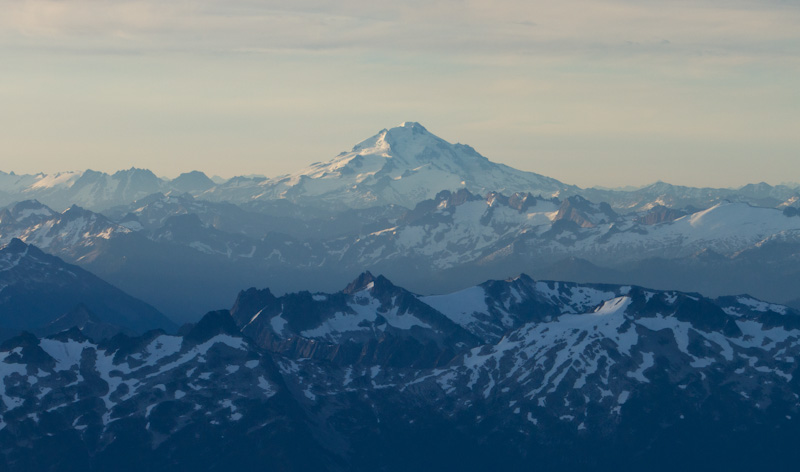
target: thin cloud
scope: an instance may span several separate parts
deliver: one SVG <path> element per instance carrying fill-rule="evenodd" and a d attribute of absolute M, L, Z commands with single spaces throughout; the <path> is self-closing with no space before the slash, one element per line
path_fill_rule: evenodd
<path fill-rule="evenodd" d="M 714 50 L 728 54 L 756 55 L 765 52 L 790 56 L 800 51 L 800 8 L 790 4 L 770 2 L 751 3 L 687 2 L 661 1 L 641 2 L 576 0 L 554 3 L 519 1 L 436 1 L 424 2 L 346 1 L 336 2 L 302 1 L 289 2 L 229 0 L 225 1 L 166 2 L 140 1 L 35 0 L 31 1 L 0 1 L 4 13 L 0 19 L 5 49 L 18 45 L 62 46 L 69 49 L 92 48 L 99 42 L 151 51 L 220 52 L 294 50 L 338 50 L 417 52 L 470 55 L 516 54 L 554 55 L 596 53 L 619 54 L 696 54 Z"/>

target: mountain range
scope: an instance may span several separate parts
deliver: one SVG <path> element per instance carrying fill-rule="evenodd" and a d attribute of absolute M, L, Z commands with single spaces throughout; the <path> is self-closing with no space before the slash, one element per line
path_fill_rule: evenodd
<path fill-rule="evenodd" d="M 285 176 L 218 179 L 194 170 L 169 180 L 139 168 L 108 174 L 88 170 L 50 175 L 0 174 L 0 471 L 241 470 L 249 469 L 350 471 L 487 470 L 599 471 L 684 470 L 795 470 L 800 457 L 800 379 L 800 187 L 754 184 L 735 189 L 689 188 L 660 183 L 637 189 L 582 188 L 492 162 L 467 145 L 447 143 L 413 121 L 382 131 L 333 158 Z"/>
<path fill-rule="evenodd" d="M 775 302 L 792 303 L 799 298 L 796 288 L 800 282 L 800 217 L 786 209 L 757 207 L 744 203 L 725 202 L 694 212 L 659 206 L 641 212 L 618 213 L 608 204 L 595 204 L 579 196 L 557 199 L 517 193 L 508 196 L 492 192 L 483 197 L 465 190 L 443 191 L 409 210 L 397 205 L 349 211 L 326 217 L 268 216 L 228 203 L 208 202 L 183 194 L 156 194 L 103 215 L 75 206 L 59 213 L 36 201 L 26 201 L 0 210 L 0 245 L 16 237 L 88 270 L 180 321 L 196 320 L 200 313 L 227 306 L 242 287 L 263 284 L 280 293 L 305 289 L 333 290 L 337 280 L 352 278 L 364 269 L 382 273 L 419 293 L 439 293 L 469 286 L 488 278 L 528 271 L 539 278 L 643 285 L 663 289 L 695 290 L 711 296 L 746 292 Z"/>
<path fill-rule="evenodd" d="M 296 293 L 277 297 L 262 289 L 243 290 L 231 311 L 213 311 L 175 336 L 157 330 L 133 337 L 124 334 L 96 343 L 75 329 L 41 339 L 25 333 L 0 345 L 0 450 L 6 470 L 167 470 L 179 466 L 209 470 L 267 466 L 281 470 L 483 470 L 493 467 L 553 470 L 664 470 L 710 468 L 717 470 L 790 470 L 798 456 L 792 444 L 800 432 L 796 358 L 800 353 L 800 312 L 745 296 L 711 299 L 695 294 L 627 286 L 538 281 L 523 275 L 513 279 L 488 281 L 460 292 L 430 297 L 416 296 L 380 276 L 364 273 L 336 293 Z"/>
<path fill-rule="evenodd" d="M 467 145 L 450 143 L 436 136 L 417 122 L 405 122 L 399 126 L 383 130 L 330 160 L 314 163 L 292 174 L 274 177 L 242 176 L 215 182 L 200 171 L 187 172 L 174 179 L 159 178 L 149 170 L 133 168 L 109 174 L 90 170 L 47 174 L 22 175 L 0 172 L 0 205 L 35 199 L 60 212 L 74 204 L 95 211 L 105 211 L 117 206 L 126 205 L 155 193 L 187 193 L 202 200 L 232 203 L 264 213 L 286 212 L 298 205 L 308 212 L 321 209 L 327 213 L 389 205 L 399 205 L 410 209 L 422 201 L 432 199 L 439 191 L 464 189 L 482 196 L 490 192 L 505 194 L 528 193 L 546 198 L 579 195 L 595 203 L 606 202 L 619 212 L 642 211 L 660 205 L 675 208 L 704 209 L 726 200 L 773 208 L 800 207 L 800 188 L 796 185 L 750 184 L 737 189 L 691 188 L 660 182 L 634 190 L 582 189 L 536 173 L 518 170 L 489 160 Z"/>

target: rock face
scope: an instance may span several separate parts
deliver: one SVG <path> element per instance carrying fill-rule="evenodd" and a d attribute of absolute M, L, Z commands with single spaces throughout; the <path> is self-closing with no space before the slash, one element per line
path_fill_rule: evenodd
<path fill-rule="evenodd" d="M 334 294 L 314 294 L 303 292 L 275 298 L 268 290 L 260 291 L 253 289 L 240 293 L 231 313 L 245 334 L 252 337 L 261 346 L 291 357 L 307 357 L 327 360 L 342 365 L 372 365 L 376 363 L 394 367 L 429 367 L 446 364 L 461 350 L 481 343 L 478 338 L 404 289 L 395 286 L 383 276 L 375 277 L 367 271 L 353 281 L 341 292 Z"/>
<path fill-rule="evenodd" d="M 60 318 L 65 315 L 73 317 L 74 324 L 81 325 L 91 320 L 107 325 L 101 329 L 127 330 L 140 333 L 155 327 L 174 330 L 174 324 L 151 306 L 126 294 L 79 267 L 68 264 L 56 257 L 44 253 L 34 246 L 26 244 L 18 239 L 14 239 L 0 250 L 0 327 L 5 335 L 12 335 L 22 330 L 49 330 L 48 325 L 58 326 Z M 72 311 L 80 304 L 94 315 L 83 316 Z"/>
<path fill-rule="evenodd" d="M 792 444 L 800 439 L 797 358 L 800 353 L 800 312 L 744 296 L 709 299 L 697 295 L 624 286 L 535 281 L 527 277 L 487 282 L 462 292 L 435 297 L 419 297 L 391 284 L 386 278 L 364 273 L 339 294 L 298 294 L 276 297 L 267 290 L 244 290 L 230 316 L 227 311 L 212 312 L 176 337 L 156 330 L 137 337 L 119 335 L 98 344 L 74 329 L 42 339 L 25 333 L 0 345 L 0 457 L 5 470 L 166 470 L 183 469 L 214 470 L 269 465 L 279 470 L 485 470 L 492 467 L 546 470 L 672 470 L 710 463 L 712 469 L 744 470 L 761 465 L 771 470 L 791 470 L 799 456 Z M 359 355 L 342 355 L 348 345 L 360 345 Z M 255 337 L 242 337 L 240 326 Z"/>

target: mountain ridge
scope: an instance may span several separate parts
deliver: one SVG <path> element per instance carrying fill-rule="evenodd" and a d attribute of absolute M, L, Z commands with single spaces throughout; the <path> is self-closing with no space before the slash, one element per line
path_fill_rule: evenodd
<path fill-rule="evenodd" d="M 15 238 L 0 248 L 0 327 L 5 337 L 21 330 L 37 330 L 47 333 L 66 314 L 76 316 L 85 323 L 99 323 L 97 333 L 101 331 L 110 335 L 123 330 L 139 332 L 158 327 L 170 330 L 177 328 L 173 322 L 147 303 L 134 298 L 81 268 L 67 263 L 55 256 L 47 254 L 34 246 Z M 85 313 L 74 313 L 75 307 L 85 307 Z"/>
<path fill-rule="evenodd" d="M 789 447 L 800 435 L 800 403 L 795 392 L 800 374 L 793 359 L 800 354 L 800 312 L 743 296 L 712 300 L 695 294 L 635 287 L 539 281 L 523 275 L 508 280 L 490 280 L 472 289 L 482 291 L 482 303 L 468 303 L 473 312 L 449 314 L 480 334 L 482 328 L 466 319 L 501 324 L 503 316 L 519 314 L 504 333 L 461 348 L 446 363 L 419 365 L 396 362 L 396 356 L 363 356 L 361 362 L 333 363 L 306 350 L 282 353 L 257 347 L 255 341 L 237 332 L 234 315 L 225 310 L 210 313 L 179 337 L 154 330 L 136 337 L 120 335 L 98 344 L 74 329 L 40 339 L 28 332 L 0 344 L 0 456 L 11 470 L 127 470 L 119 458 L 136 457 L 129 465 L 167 471 L 177 463 L 207 470 L 253 467 L 267 459 L 286 470 L 427 470 L 456 465 L 461 470 L 485 470 L 493 465 L 518 470 L 536 467 L 542 470 L 686 470 L 711 460 L 725 470 L 750 470 L 759 463 L 775 470 L 791 470 L 797 450 Z M 369 287 L 382 277 L 364 273 L 353 282 L 350 296 L 391 289 L 389 280 Z M 348 295 L 307 294 L 321 303 Z M 270 291 L 245 291 L 267 302 Z M 54 446 L 63 440 L 71 446 L 66 451 Z M 301 311 L 283 312 L 283 316 L 305 316 Z M 447 295 L 462 300 L 470 298 L 458 293 Z M 500 309 L 500 317 L 487 316 Z"/>
<path fill-rule="evenodd" d="M 723 200 L 745 201 L 759 206 L 788 207 L 800 205 L 800 188 L 787 185 L 748 184 L 738 188 L 695 188 L 658 182 L 634 189 L 579 188 L 542 175 L 517 169 L 490 161 L 467 144 L 452 144 L 434 135 L 418 122 L 405 122 L 399 126 L 383 130 L 355 145 L 352 149 L 324 162 L 317 162 L 290 174 L 270 178 L 239 176 L 217 183 L 198 170 L 186 172 L 174 179 L 160 179 L 147 169 L 130 168 L 109 174 L 90 170 L 47 174 L 19 175 L 0 171 L 0 206 L 22 200 L 37 199 L 59 211 L 65 205 L 74 203 L 98 211 L 127 204 L 156 192 L 188 192 L 197 198 L 246 205 L 256 208 L 277 200 L 284 200 L 303 205 L 318 207 L 322 198 L 329 209 L 365 208 L 378 205 L 395 204 L 411 208 L 419 202 L 433 197 L 441 190 L 455 191 L 463 187 L 480 194 L 525 192 L 546 197 L 580 195 L 596 203 L 607 202 L 618 212 L 641 211 L 660 205 L 681 209 L 687 207 L 706 208 Z"/>
<path fill-rule="evenodd" d="M 529 194 L 504 195 L 492 192 L 485 197 L 464 190 L 444 191 L 406 211 L 401 206 L 352 211 L 334 217 L 263 217 L 232 204 L 204 202 L 187 195 L 152 195 L 133 206 L 120 208 L 110 217 L 73 207 L 60 214 L 33 200 L 0 210 L 0 244 L 16 236 L 93 272 L 168 313 L 189 321 L 204 312 L 228 305 L 241 288 L 262 279 L 278 293 L 307 287 L 313 290 L 332 290 L 337 279 L 353 277 L 365 269 L 384 274 L 416 291 L 433 293 L 471 286 L 487 278 L 532 271 L 537 277 L 628 283 L 664 288 L 701 291 L 712 296 L 746 291 L 778 303 L 797 298 L 792 285 L 799 275 L 795 262 L 800 241 L 800 219 L 786 210 L 758 207 L 741 202 L 724 202 L 703 210 L 681 211 L 658 207 L 638 213 L 618 213 L 606 204 L 597 204 L 577 195 L 559 199 L 546 199 Z M 192 300 L 187 303 L 177 303 L 176 293 Z M 187 287 L 202 287 L 202 293 L 187 292 Z"/>

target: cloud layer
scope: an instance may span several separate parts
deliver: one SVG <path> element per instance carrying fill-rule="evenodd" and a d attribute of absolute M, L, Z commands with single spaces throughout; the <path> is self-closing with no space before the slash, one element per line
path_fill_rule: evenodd
<path fill-rule="evenodd" d="M 795 2 L 761 1 L 599 1 L 571 0 L 562 2 L 433 0 L 429 1 L 362 1 L 348 0 L 333 2 L 298 0 L 291 2 L 230 0 L 162 1 L 13 0 L 0 2 L 4 12 L 0 21 L 7 47 L 17 42 L 76 48 L 109 45 L 121 50 L 214 52 L 351 49 L 362 51 L 420 51 L 463 54 L 512 54 L 560 56 L 566 53 L 672 53 L 750 57 L 760 55 L 796 58 L 800 39 L 800 9 Z"/>

